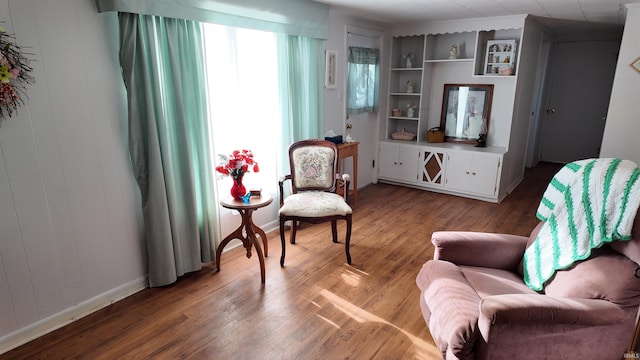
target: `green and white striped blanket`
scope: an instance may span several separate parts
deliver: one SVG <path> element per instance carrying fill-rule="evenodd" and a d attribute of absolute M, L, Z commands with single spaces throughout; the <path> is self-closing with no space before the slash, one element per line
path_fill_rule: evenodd
<path fill-rule="evenodd" d="M 556 174 L 546 189 L 537 211 L 537 217 L 544 222 L 534 242 L 526 249 L 523 262 L 525 283 L 531 288 L 538 291 L 542 290 L 546 281 L 554 275 L 555 271 L 568 268 L 576 261 L 588 258 L 592 250 L 614 240 L 630 240 L 633 223 L 640 203 L 640 170 L 636 164 L 628 160 L 612 159 L 587 159 L 567 164 Z"/>

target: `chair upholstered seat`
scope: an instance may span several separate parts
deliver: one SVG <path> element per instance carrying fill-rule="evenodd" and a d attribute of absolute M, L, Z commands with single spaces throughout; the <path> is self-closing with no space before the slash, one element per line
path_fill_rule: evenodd
<path fill-rule="evenodd" d="M 339 194 L 317 191 L 311 191 L 309 192 L 293 194 L 284 199 L 284 203 L 279 211 L 279 215 L 302 217 L 311 217 L 313 218 L 329 216 L 345 216 L 352 213 L 352 209 Z"/>

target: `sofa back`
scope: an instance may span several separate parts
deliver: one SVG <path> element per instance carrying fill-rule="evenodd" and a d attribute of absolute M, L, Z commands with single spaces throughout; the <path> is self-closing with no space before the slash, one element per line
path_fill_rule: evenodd
<path fill-rule="evenodd" d="M 640 210 L 635 218 L 633 226 L 632 235 L 632 240 L 626 241 L 613 241 L 609 246 L 613 249 L 619 253 L 624 255 L 635 262 L 636 264 L 640 264 Z"/>

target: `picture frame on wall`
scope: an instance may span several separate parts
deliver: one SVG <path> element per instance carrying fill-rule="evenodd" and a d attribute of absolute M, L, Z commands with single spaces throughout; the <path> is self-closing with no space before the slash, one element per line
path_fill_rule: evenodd
<path fill-rule="evenodd" d="M 442 107 L 440 128 L 444 129 L 445 141 L 451 142 L 476 143 L 482 133 L 485 137 L 488 132 L 494 84 L 444 84 L 443 102 Z"/>
<path fill-rule="evenodd" d="M 325 89 L 337 89 L 336 77 L 337 57 L 337 52 L 334 50 L 326 50 L 325 55 L 326 66 L 325 71 Z"/>

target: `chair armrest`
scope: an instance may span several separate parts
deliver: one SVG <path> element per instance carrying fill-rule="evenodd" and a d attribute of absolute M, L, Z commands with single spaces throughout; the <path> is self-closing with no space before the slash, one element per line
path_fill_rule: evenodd
<path fill-rule="evenodd" d="M 282 207 L 284 202 L 284 182 L 287 180 L 291 180 L 292 176 L 289 174 L 290 175 L 285 175 L 280 177 L 279 182 L 280 203 L 280 207 Z"/>
<path fill-rule="evenodd" d="M 507 270 L 512 271 L 517 271 L 518 266 L 523 256 L 528 238 L 523 236 L 480 232 L 452 231 L 438 231 L 433 233 L 431 240 L 435 247 L 434 256 L 434 260 L 442 260 L 449 261 L 458 265 L 463 265 L 485 267 Z"/>
<path fill-rule="evenodd" d="M 560 324 L 582 326 L 595 326 L 616 324 L 629 319 L 629 313 L 619 306 L 606 300 L 598 299 L 588 299 L 560 297 L 537 294 L 504 294 L 500 295 L 489 296 L 481 300 L 479 326 L 483 333 L 488 334 L 490 326 L 512 324 L 543 325 L 555 325 Z"/>
<path fill-rule="evenodd" d="M 335 177 L 337 181 L 336 189 L 338 188 L 342 188 L 344 189 L 343 194 L 345 201 L 347 201 L 348 193 L 349 186 L 351 178 L 349 174 L 341 174 L 337 173 L 336 172 Z"/>

